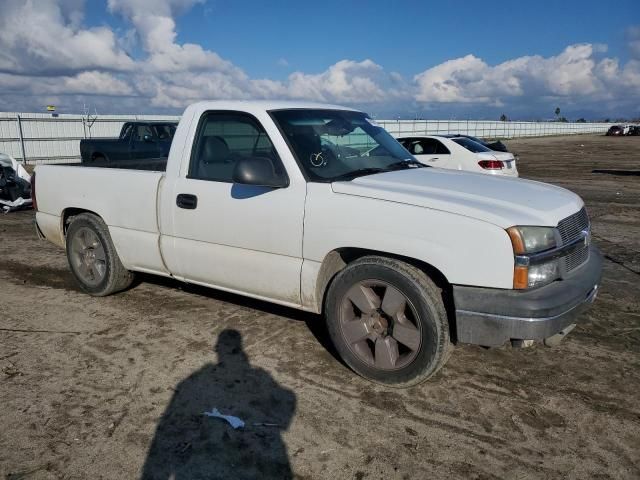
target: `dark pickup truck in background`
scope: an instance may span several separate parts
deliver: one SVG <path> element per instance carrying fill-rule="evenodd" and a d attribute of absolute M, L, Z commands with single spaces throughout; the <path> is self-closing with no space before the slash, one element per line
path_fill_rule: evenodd
<path fill-rule="evenodd" d="M 112 139 L 83 139 L 80 143 L 80 152 L 83 163 L 97 163 L 104 164 L 112 161 L 135 160 L 154 158 L 167 158 L 176 128 L 178 122 L 142 122 L 126 122 L 122 127 L 119 137 Z"/>

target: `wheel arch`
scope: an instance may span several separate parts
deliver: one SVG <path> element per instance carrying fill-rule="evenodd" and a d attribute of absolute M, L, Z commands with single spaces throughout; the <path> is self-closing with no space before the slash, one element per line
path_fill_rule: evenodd
<path fill-rule="evenodd" d="M 91 154 L 91 159 L 92 161 L 96 161 L 99 157 L 101 157 L 105 160 L 103 161 L 107 161 L 109 160 L 108 156 L 101 151 L 93 151 Z"/>
<path fill-rule="evenodd" d="M 70 224 L 72 220 L 72 218 L 80 214 L 85 213 L 93 214 L 104 221 L 103 217 L 97 213 L 88 209 L 73 207 L 68 207 L 62 211 L 61 220 L 61 230 L 63 238 L 65 238 Z"/>
<path fill-rule="evenodd" d="M 442 271 L 427 262 L 415 258 L 389 252 L 356 247 L 341 247 L 331 251 L 324 258 L 318 273 L 315 288 L 315 295 L 318 312 L 324 313 L 326 302 L 326 295 L 332 282 L 338 273 L 344 269 L 349 263 L 366 256 L 377 256 L 391 258 L 407 263 L 421 270 L 442 290 L 443 300 L 447 314 L 451 340 L 455 341 L 456 336 L 455 329 L 455 309 L 453 299 L 452 285 Z"/>

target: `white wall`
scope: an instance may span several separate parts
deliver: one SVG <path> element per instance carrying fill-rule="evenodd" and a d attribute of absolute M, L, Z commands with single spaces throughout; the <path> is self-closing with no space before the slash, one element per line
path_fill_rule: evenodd
<path fill-rule="evenodd" d="M 55 118 L 50 114 L 0 112 L 0 152 L 8 154 L 21 161 L 25 156 L 28 163 L 54 163 L 80 161 L 79 142 L 82 138 L 102 138 L 117 137 L 124 122 L 135 120 L 179 120 L 179 116 L 127 115 L 100 116 L 90 125 L 82 115 L 61 114 Z M 514 138 L 528 136 L 563 135 L 589 133 L 604 133 L 612 124 L 604 123 L 518 122 L 439 120 L 376 120 L 394 136 L 401 136 L 454 133 L 467 134 L 485 138 Z"/>
<path fill-rule="evenodd" d="M 594 133 L 605 133 L 613 123 L 575 123 L 553 122 L 516 122 L 457 120 L 377 120 L 377 122 L 395 136 L 446 134 L 465 134 L 485 138 L 495 139 L 502 138 L 514 138 L 536 136 L 563 135 Z"/>

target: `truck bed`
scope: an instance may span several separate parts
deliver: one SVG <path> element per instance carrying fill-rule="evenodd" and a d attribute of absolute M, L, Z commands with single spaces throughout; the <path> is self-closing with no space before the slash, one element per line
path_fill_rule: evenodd
<path fill-rule="evenodd" d="M 54 243 L 64 247 L 63 222 L 65 216 L 80 211 L 86 211 L 94 213 L 101 217 L 108 226 L 114 243 L 124 265 L 131 270 L 143 266 L 142 270 L 162 271 L 162 262 L 159 250 L 159 228 L 157 212 L 157 202 L 158 190 L 165 175 L 164 172 L 128 168 L 136 162 L 128 163 L 126 169 L 119 161 L 105 168 L 82 164 L 66 165 L 41 165 L 36 168 L 38 210 L 37 214 L 38 224 L 45 237 Z M 142 167 L 151 167 L 152 163 L 144 163 Z"/>

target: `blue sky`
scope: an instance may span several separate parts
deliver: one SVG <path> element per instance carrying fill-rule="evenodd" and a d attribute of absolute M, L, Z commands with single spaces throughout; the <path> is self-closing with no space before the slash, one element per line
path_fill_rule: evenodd
<path fill-rule="evenodd" d="M 295 69 L 308 72 L 321 71 L 342 58 L 363 59 L 369 58 L 391 70 L 407 75 L 450 59 L 471 53 L 491 64 L 526 55 L 551 56 L 574 43 L 596 43 L 608 45 L 610 54 L 624 60 L 629 58 L 624 36 L 625 28 L 640 22 L 640 6 L 637 0 L 616 0 L 615 4 L 601 0 L 521 2 L 504 0 L 488 2 L 470 1 L 415 1 L 397 2 L 377 0 L 363 1 L 325 0 L 321 2 L 303 1 L 272 1 L 238 0 L 232 1 L 210 0 L 177 17 L 178 41 L 197 43 L 231 60 L 252 76 L 282 78 Z M 94 0 L 87 4 L 88 24 L 99 25 L 104 23 L 124 29 L 127 23 L 116 16 L 107 14 L 106 1 Z M 288 61 L 290 67 L 284 68 L 276 64 L 281 57 Z"/>
<path fill-rule="evenodd" d="M 635 22 L 640 24 L 640 6 L 637 0 L 616 1 L 616 8 L 611 8 L 611 3 L 602 0 L 521 2 L 504 0 L 492 2 L 466 1 L 347 1 L 325 0 L 321 2 L 289 1 L 261 2 L 241 0 L 232 2 L 219 1 L 197 6 L 178 20 L 180 40 L 201 44 L 232 60 L 253 76 L 284 77 L 290 70 L 321 71 L 342 58 L 361 60 L 369 58 L 391 70 L 408 75 L 450 59 L 471 53 L 493 64 L 524 55 L 556 55 L 568 45 L 579 43 L 595 43 L 608 44 L 610 53 L 622 59 L 629 58 L 624 43 L 624 29 L 634 23 L 631 13 L 636 12 Z M 289 69 L 276 68 L 278 58 L 285 58 L 291 64 Z"/>
<path fill-rule="evenodd" d="M 297 98 L 344 103 L 389 116 L 463 117 L 492 118 L 503 112 L 514 118 L 545 118 L 558 104 L 569 116 L 640 116 L 640 5 L 634 0 L 600 1 L 540 1 L 536 2 L 492 1 L 335 1 L 157 0 L 3 0 L 7 7 L 0 21 L 0 48 L 8 52 L 6 61 L 0 58 L 0 99 L 15 107 L 35 109 L 48 100 L 77 106 L 81 99 L 113 111 L 127 111 L 133 108 L 162 112 L 177 112 L 200 94 L 205 98 L 244 97 Z M 36 77 L 45 78 L 44 86 L 32 85 L 19 99 L 12 87 Z M 51 36 L 50 42 L 61 41 L 58 50 L 37 37 L 44 27 Z M 12 28 L 17 18 L 28 20 L 20 31 Z"/>

